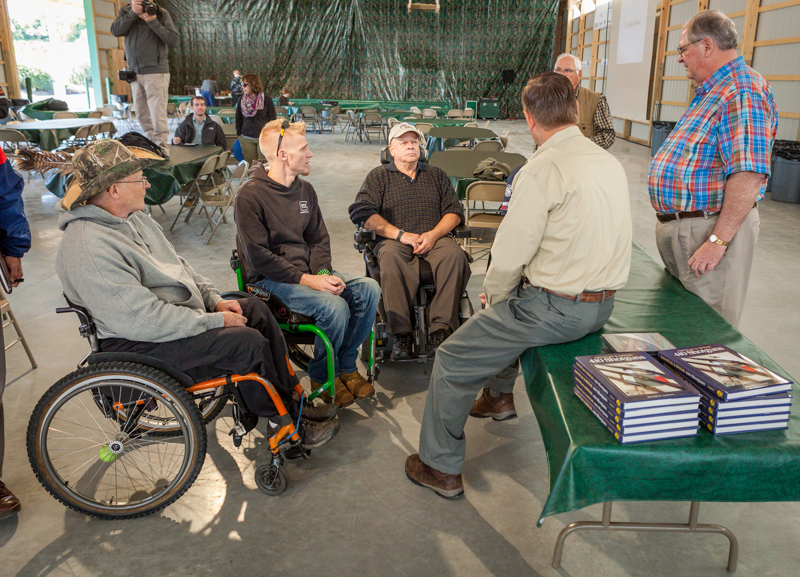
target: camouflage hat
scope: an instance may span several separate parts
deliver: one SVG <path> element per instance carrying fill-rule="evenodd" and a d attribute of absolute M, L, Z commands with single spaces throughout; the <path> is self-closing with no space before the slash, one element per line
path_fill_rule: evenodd
<path fill-rule="evenodd" d="M 61 202 L 64 207 L 69 210 L 108 188 L 126 177 L 154 164 L 164 159 L 146 150 L 134 147 L 127 147 L 118 141 L 105 139 L 97 141 L 77 151 L 74 155 L 72 161 L 74 172 L 74 179 Z"/>

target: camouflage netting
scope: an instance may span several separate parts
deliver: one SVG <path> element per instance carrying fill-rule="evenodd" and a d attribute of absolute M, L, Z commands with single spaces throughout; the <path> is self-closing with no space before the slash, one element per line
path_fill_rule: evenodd
<path fill-rule="evenodd" d="M 183 94 L 184 85 L 199 85 L 203 79 L 215 74 L 221 89 L 227 89 L 232 70 L 258 74 L 269 94 L 276 96 L 281 88 L 288 85 L 296 97 L 391 100 L 448 100 L 462 108 L 466 100 L 504 96 L 512 116 L 522 115 L 518 97 L 526 79 L 552 66 L 558 0 L 441 0 L 441 13 L 414 11 L 408 14 L 406 1 L 398 0 L 206 0 L 160 0 L 160 4 L 170 12 L 181 37 L 179 47 L 171 52 L 171 93 Z M 518 80 L 508 88 L 502 83 L 501 70 L 514 69 Z"/>

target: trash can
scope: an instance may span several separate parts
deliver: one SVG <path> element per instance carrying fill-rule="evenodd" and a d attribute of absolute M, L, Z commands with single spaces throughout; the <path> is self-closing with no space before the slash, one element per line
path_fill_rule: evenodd
<path fill-rule="evenodd" d="M 659 149 L 661 147 L 676 124 L 675 122 L 654 121 L 652 125 L 651 152 L 651 157 L 654 156 Z"/>
<path fill-rule="evenodd" d="M 772 181 L 775 170 L 775 166 L 776 152 L 781 151 L 789 151 L 800 152 L 800 142 L 785 140 L 776 140 L 774 144 L 771 159 L 770 176 L 767 183 L 765 192 L 771 192 L 772 188 Z"/>
<path fill-rule="evenodd" d="M 497 120 L 499 117 L 499 100 L 496 98 L 481 98 L 479 108 L 480 119 L 492 119 Z"/>
<path fill-rule="evenodd" d="M 779 149 L 777 146 L 773 149 L 774 167 L 772 178 L 772 201 L 800 204 L 800 143 L 792 143 L 797 146 L 784 146 Z"/>

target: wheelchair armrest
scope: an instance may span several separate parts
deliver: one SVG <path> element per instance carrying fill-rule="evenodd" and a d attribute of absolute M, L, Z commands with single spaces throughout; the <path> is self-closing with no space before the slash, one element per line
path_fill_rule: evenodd
<path fill-rule="evenodd" d="M 471 238 L 471 229 L 465 225 L 460 225 L 452 230 L 452 235 L 456 238 Z"/>
<path fill-rule="evenodd" d="M 96 334 L 96 327 L 88 310 L 73 303 L 65 295 L 63 295 L 69 306 L 55 309 L 57 314 L 64 313 L 68 313 L 72 312 L 77 314 L 81 323 L 79 329 L 80 335 L 88 340 L 92 351 L 97 352 L 100 350 L 98 340 Z"/>

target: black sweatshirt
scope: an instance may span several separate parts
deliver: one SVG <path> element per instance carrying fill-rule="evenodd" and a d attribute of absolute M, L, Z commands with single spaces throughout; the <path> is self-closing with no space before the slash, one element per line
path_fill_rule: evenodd
<path fill-rule="evenodd" d="M 246 264 L 247 282 L 254 283 L 264 278 L 278 282 L 298 284 L 303 274 L 316 274 L 322 270 L 332 271 L 330 239 L 318 203 L 317 195 L 310 184 L 298 177 L 288 188 L 269 178 L 261 163 L 257 163 L 248 171 L 249 179 L 240 189 L 235 200 L 234 216 L 237 226 L 237 247 Z"/>
<path fill-rule="evenodd" d="M 259 138 L 262 128 L 269 122 L 277 118 L 276 112 L 272 98 L 265 94 L 265 105 L 263 109 L 257 111 L 253 117 L 244 116 L 241 109 L 242 99 L 237 103 L 235 116 L 236 132 L 237 136 L 243 135 L 252 138 Z"/>

